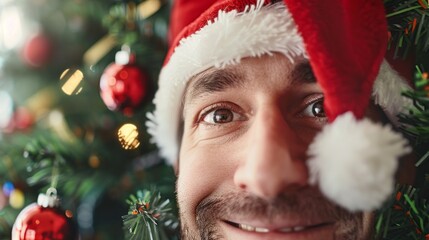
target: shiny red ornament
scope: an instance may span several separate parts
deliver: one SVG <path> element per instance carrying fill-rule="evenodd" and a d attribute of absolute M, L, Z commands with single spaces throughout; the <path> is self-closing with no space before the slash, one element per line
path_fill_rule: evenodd
<path fill-rule="evenodd" d="M 12 240 L 73 240 L 77 239 L 77 230 L 71 218 L 67 217 L 65 212 L 60 209 L 56 201 L 52 201 L 52 198 L 44 196 L 45 203 L 40 201 L 40 194 L 38 203 L 31 204 L 22 210 L 15 221 L 12 231 Z"/>
<path fill-rule="evenodd" d="M 122 112 L 126 115 L 130 115 L 142 104 L 143 100 L 146 95 L 148 76 L 146 72 L 142 71 L 142 69 L 135 64 L 132 56 L 125 54 L 125 61 L 123 57 L 118 59 L 118 54 L 117 55 L 116 62 L 109 65 L 102 74 L 100 81 L 100 95 L 105 104 L 109 109 L 114 111 L 118 110 Z M 117 53 L 123 53 L 122 51 Z"/>
<path fill-rule="evenodd" d="M 41 67 L 45 65 L 50 59 L 52 54 L 52 49 L 53 49 L 51 40 L 47 36 L 42 33 L 38 33 L 33 36 L 29 38 L 27 42 L 26 42 L 22 51 L 22 56 L 25 63 L 32 67 Z"/>

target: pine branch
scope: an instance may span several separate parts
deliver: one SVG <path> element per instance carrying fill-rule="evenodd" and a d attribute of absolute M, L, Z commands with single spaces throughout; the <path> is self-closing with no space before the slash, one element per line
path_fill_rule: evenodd
<path fill-rule="evenodd" d="M 377 235 L 376 239 L 389 240 L 426 240 L 429 236 L 429 203 L 422 195 L 423 190 L 409 186 L 397 186 L 396 196 L 391 198 L 394 200 L 390 202 L 384 210 L 379 213 L 376 226 Z"/>
<path fill-rule="evenodd" d="M 389 49 L 395 49 L 395 57 L 400 56 L 404 58 L 407 56 L 411 48 L 415 48 L 417 52 L 423 52 L 429 50 L 429 18 L 426 16 L 429 11 L 428 0 L 385 0 L 384 3 L 387 13 L 386 17 L 389 23 Z"/>
<path fill-rule="evenodd" d="M 89 152 L 83 148 L 81 143 L 77 141 L 72 143 L 64 141 L 54 135 L 38 136 L 28 142 L 24 148 L 24 156 L 27 160 L 27 170 L 30 174 L 25 181 L 31 186 L 36 186 L 40 189 L 41 188 L 55 187 L 63 193 L 65 197 L 81 199 L 89 195 L 95 196 L 99 196 L 108 188 L 116 184 L 119 180 L 120 176 L 112 174 L 103 169 L 98 168 L 96 169 L 89 168 L 87 163 L 82 160 L 89 159 Z"/>
<path fill-rule="evenodd" d="M 422 153 L 423 159 L 420 160 L 416 166 L 419 166 L 423 161 L 423 160 L 428 158 L 429 150 L 426 148 L 429 144 L 429 81 L 427 73 L 422 73 L 418 67 L 417 70 L 415 84 L 415 89 L 404 92 L 403 95 L 408 98 L 412 100 L 414 104 L 412 108 L 408 110 L 408 113 L 402 113 L 398 115 L 399 119 L 402 124 L 401 128 L 406 135 L 410 137 L 413 141 L 416 149 L 421 148 L 424 152 Z"/>
<path fill-rule="evenodd" d="M 418 188 L 410 186 L 398 186 L 396 194 L 389 203 L 387 203 L 385 208 L 378 213 L 378 219 L 376 225 L 377 239 L 388 240 L 425 240 L 429 238 L 429 203 L 425 195 L 429 189 L 429 175 L 425 175 L 423 184 Z M 418 67 L 417 70 L 415 84 L 415 88 L 402 94 L 413 101 L 413 106 L 408 111 L 408 113 L 403 113 L 399 114 L 399 119 L 402 125 L 401 129 L 411 140 L 417 154 L 422 156 L 416 163 L 416 167 L 422 167 L 424 162 L 429 158 L 429 151 L 427 147 L 429 144 L 429 86 L 428 73 L 423 73 Z M 427 174 L 427 170 L 423 170 L 424 174 Z"/>
<path fill-rule="evenodd" d="M 127 202 L 130 207 L 128 214 L 122 217 L 123 219 L 123 223 L 127 239 L 131 239 L 166 240 L 171 239 L 177 234 L 178 222 L 177 218 L 171 212 L 172 210 L 169 206 L 171 201 L 161 199 L 161 195 L 160 192 L 143 190 L 144 191 L 138 191 L 136 196 L 131 194 Z"/>

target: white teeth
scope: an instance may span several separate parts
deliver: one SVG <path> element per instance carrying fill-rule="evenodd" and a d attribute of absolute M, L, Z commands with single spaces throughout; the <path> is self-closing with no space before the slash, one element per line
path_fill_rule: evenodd
<path fill-rule="evenodd" d="M 270 232 L 270 230 L 266 228 L 256 227 L 244 224 L 238 224 L 238 227 L 243 230 L 251 232 L 266 233 Z M 277 231 L 285 233 L 293 232 L 297 232 L 302 231 L 306 229 L 306 227 L 302 226 L 297 226 L 295 227 L 289 227 L 278 229 Z"/>
<path fill-rule="evenodd" d="M 255 232 L 264 233 L 270 232 L 269 231 L 269 229 L 256 227 L 255 230 Z"/>
<path fill-rule="evenodd" d="M 243 224 L 239 224 L 239 228 L 247 231 L 253 231 L 256 229 L 254 227 L 247 225 Z"/>
<path fill-rule="evenodd" d="M 247 231 L 254 232 L 265 233 L 269 232 L 269 229 L 257 227 L 254 227 L 249 225 L 243 224 L 238 224 L 239 228 Z"/>

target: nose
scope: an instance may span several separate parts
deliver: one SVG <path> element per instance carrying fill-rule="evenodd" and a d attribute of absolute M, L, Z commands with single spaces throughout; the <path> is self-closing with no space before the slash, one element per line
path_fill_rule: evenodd
<path fill-rule="evenodd" d="M 307 185 L 308 171 L 304 159 L 297 159 L 301 156 L 305 156 L 304 152 L 306 148 L 288 124 L 279 108 L 273 107 L 267 107 L 260 111 L 253 116 L 253 120 L 247 133 L 248 137 L 247 146 L 244 150 L 243 157 L 234 174 L 234 184 L 240 188 L 254 195 L 268 199 L 277 197 L 279 195 L 288 191 L 296 191 Z"/>

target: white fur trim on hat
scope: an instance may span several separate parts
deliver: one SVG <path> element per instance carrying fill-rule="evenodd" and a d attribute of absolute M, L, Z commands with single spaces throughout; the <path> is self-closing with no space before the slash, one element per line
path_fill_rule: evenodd
<path fill-rule="evenodd" d="M 149 120 L 146 124 L 148 131 L 153 137 L 152 141 L 156 143 L 160 149 L 160 153 L 169 163 L 173 163 L 177 160 L 179 143 L 178 132 L 181 113 L 180 112 L 182 98 L 188 80 L 193 76 L 211 67 L 223 67 L 227 65 L 239 63 L 243 57 L 255 57 L 276 52 L 282 53 L 292 61 L 294 57 L 305 54 L 303 41 L 296 28 L 293 19 L 283 3 L 277 3 L 263 7 L 263 0 L 258 0 L 256 5 L 248 6 L 243 12 L 231 11 L 219 11 L 217 18 L 209 22 L 201 29 L 187 38 L 182 40 L 168 62 L 161 71 L 159 82 L 159 89 L 154 98 L 156 109 L 153 113 L 147 115 Z"/>
<path fill-rule="evenodd" d="M 324 195 L 339 205 L 351 211 L 373 210 L 380 207 L 393 191 L 394 187 L 394 177 L 400 157 L 411 151 L 402 135 L 393 131 L 389 125 L 383 126 L 366 119 L 356 120 L 352 113 L 348 112 L 337 117 L 334 122 L 324 127 L 309 147 L 308 152 L 310 157 L 307 163 L 310 175 L 309 183 L 317 184 Z"/>
<path fill-rule="evenodd" d="M 397 114 L 405 111 L 413 106 L 412 100 L 402 95 L 405 90 L 410 90 L 411 88 L 403 78 L 390 66 L 386 60 L 384 60 L 381 65 L 379 73 L 373 87 L 372 95 L 376 104 L 382 107 L 389 119 L 394 125 L 398 124 Z"/>

